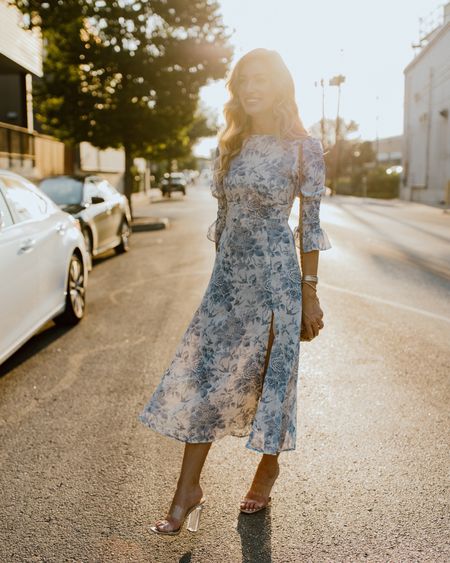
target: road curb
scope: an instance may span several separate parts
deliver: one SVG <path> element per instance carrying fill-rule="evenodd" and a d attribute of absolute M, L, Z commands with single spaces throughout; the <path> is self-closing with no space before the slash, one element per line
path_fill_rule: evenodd
<path fill-rule="evenodd" d="M 168 217 L 156 217 L 144 214 L 148 211 L 152 209 L 151 200 L 151 189 L 147 193 L 141 192 L 132 194 L 133 209 L 139 214 L 134 214 L 131 225 L 132 232 L 141 232 L 165 229 L 169 227 L 170 223 Z"/>
<path fill-rule="evenodd" d="M 170 225 L 169 219 L 166 217 L 149 217 L 143 216 L 141 217 L 134 217 L 131 226 L 133 232 L 138 232 L 158 230 L 168 228 Z"/>

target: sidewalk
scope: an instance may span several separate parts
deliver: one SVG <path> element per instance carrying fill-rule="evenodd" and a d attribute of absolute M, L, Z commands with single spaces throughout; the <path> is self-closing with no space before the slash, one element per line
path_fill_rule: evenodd
<path fill-rule="evenodd" d="M 134 215 L 132 225 L 132 231 L 135 232 L 164 229 L 169 227 L 170 223 L 168 218 L 154 215 L 156 212 L 151 205 L 151 200 L 154 198 L 159 197 L 159 190 L 152 189 L 147 192 L 132 193 L 132 202 Z"/>

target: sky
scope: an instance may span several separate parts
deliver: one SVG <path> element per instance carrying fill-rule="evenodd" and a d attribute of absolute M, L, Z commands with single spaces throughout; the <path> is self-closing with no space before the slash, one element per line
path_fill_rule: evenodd
<path fill-rule="evenodd" d="M 386 137 L 403 134 L 403 120 L 404 69 L 414 57 L 413 43 L 418 43 L 420 26 L 426 29 L 441 17 L 445 0 L 257 0 L 220 0 L 223 21 L 231 35 L 230 41 L 235 49 L 232 65 L 247 52 L 258 47 L 278 50 L 292 73 L 296 87 L 296 97 L 301 119 L 307 128 L 320 120 L 322 109 L 322 89 L 314 85 L 323 77 L 325 84 L 325 117 L 335 119 L 337 109 L 337 87 L 327 85 L 331 77 L 341 74 L 346 78 L 341 87 L 340 114 L 343 119 L 356 121 L 359 126 L 359 136 L 366 141 Z M 223 105 L 228 98 L 224 78 L 202 88 L 201 101 L 217 113 L 219 124 L 223 124 Z M 194 150 L 198 156 L 210 156 L 210 151 L 216 144 L 216 137 L 199 141 Z M 420 25 L 419 18 L 425 21 Z"/>

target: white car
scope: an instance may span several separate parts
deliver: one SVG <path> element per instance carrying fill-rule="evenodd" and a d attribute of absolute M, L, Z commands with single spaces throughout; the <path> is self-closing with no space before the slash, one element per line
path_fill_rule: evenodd
<path fill-rule="evenodd" d="M 36 186 L 19 175 L 0 169 L 0 364 L 10 356 L 51 318 L 58 324 L 74 325 L 83 318 L 85 311 L 85 295 L 87 283 L 89 258 L 79 223 L 70 214 L 63 211 Z"/>

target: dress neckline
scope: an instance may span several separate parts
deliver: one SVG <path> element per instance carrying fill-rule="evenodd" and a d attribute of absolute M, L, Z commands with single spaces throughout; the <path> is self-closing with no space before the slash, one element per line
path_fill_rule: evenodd
<path fill-rule="evenodd" d="M 283 146 L 288 146 L 287 144 L 295 143 L 305 141 L 303 140 L 307 139 L 311 137 L 309 136 L 290 138 L 279 138 L 275 135 L 271 134 L 250 134 L 244 139 L 244 144 L 251 141 L 257 143 L 268 142 L 266 143 L 275 141 Z"/>
<path fill-rule="evenodd" d="M 250 137 L 276 137 L 276 135 L 270 134 L 251 134 L 247 136 Z"/>
<path fill-rule="evenodd" d="M 257 138 L 262 137 L 274 138 L 278 139 L 277 135 L 271 134 L 250 134 L 245 138 L 249 138 L 253 137 Z M 285 137 L 285 138 L 282 137 L 278 140 L 287 141 L 300 140 L 312 137 L 309 135 L 303 135 L 305 136 L 301 136 L 290 138 Z"/>

